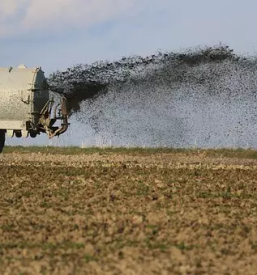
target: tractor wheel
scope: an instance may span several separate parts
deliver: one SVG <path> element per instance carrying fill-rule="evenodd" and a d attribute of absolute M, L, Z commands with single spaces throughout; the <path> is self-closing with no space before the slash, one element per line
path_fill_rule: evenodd
<path fill-rule="evenodd" d="M 2 152 L 5 144 L 5 130 L 0 130 L 0 154 Z"/>

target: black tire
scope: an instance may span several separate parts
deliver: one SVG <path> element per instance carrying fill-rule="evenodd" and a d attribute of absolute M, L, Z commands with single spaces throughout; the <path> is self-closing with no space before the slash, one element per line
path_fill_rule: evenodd
<path fill-rule="evenodd" d="M 5 143 L 5 130 L 0 130 L 0 153 L 2 153 Z"/>

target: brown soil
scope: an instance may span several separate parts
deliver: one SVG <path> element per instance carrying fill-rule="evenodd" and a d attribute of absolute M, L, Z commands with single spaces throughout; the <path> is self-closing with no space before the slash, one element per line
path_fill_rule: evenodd
<path fill-rule="evenodd" d="M 99 153 L 72 155 L 37 153 L 5 153 L 0 164 L 0 256 L 0 274 L 166 274 L 257 274 L 257 161 L 253 159 L 216 157 L 208 156 L 207 152 L 187 153 L 135 153 L 103 152 Z"/>

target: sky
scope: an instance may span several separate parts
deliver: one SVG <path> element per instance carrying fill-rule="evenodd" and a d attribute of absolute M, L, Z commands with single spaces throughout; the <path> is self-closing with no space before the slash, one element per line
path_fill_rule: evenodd
<path fill-rule="evenodd" d="M 214 1 L 198 0 L 43 0 L 0 0 L 0 67 L 11 66 L 16 66 L 24 62 L 28 67 L 35 66 L 41 66 L 47 75 L 56 70 L 62 70 L 79 63 L 90 63 L 100 60 L 109 60 L 118 59 L 122 57 L 136 54 L 145 56 L 160 51 L 179 51 L 191 47 L 216 45 L 220 43 L 226 44 L 233 48 L 236 52 L 246 54 L 253 54 L 257 52 L 257 38 L 256 33 L 257 19 L 256 14 L 257 4 L 256 0 L 218 0 Z"/>

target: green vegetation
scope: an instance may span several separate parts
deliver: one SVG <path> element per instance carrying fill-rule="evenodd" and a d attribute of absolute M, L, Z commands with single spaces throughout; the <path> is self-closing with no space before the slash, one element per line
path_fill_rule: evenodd
<path fill-rule="evenodd" d="M 249 149 L 200 149 L 196 148 L 192 149 L 176 148 L 150 148 L 134 147 L 130 148 L 122 147 L 103 147 L 105 148 L 93 147 L 84 148 L 76 147 L 63 147 L 41 146 L 6 146 L 3 152 L 7 154 L 12 153 L 32 153 L 55 154 L 69 155 L 90 154 L 96 153 L 101 154 L 114 154 L 112 153 L 135 155 L 144 155 L 164 153 L 169 154 L 182 154 L 192 156 L 196 156 L 200 154 L 207 157 L 222 158 L 224 157 L 229 158 L 236 158 L 257 159 L 257 150 Z"/>

